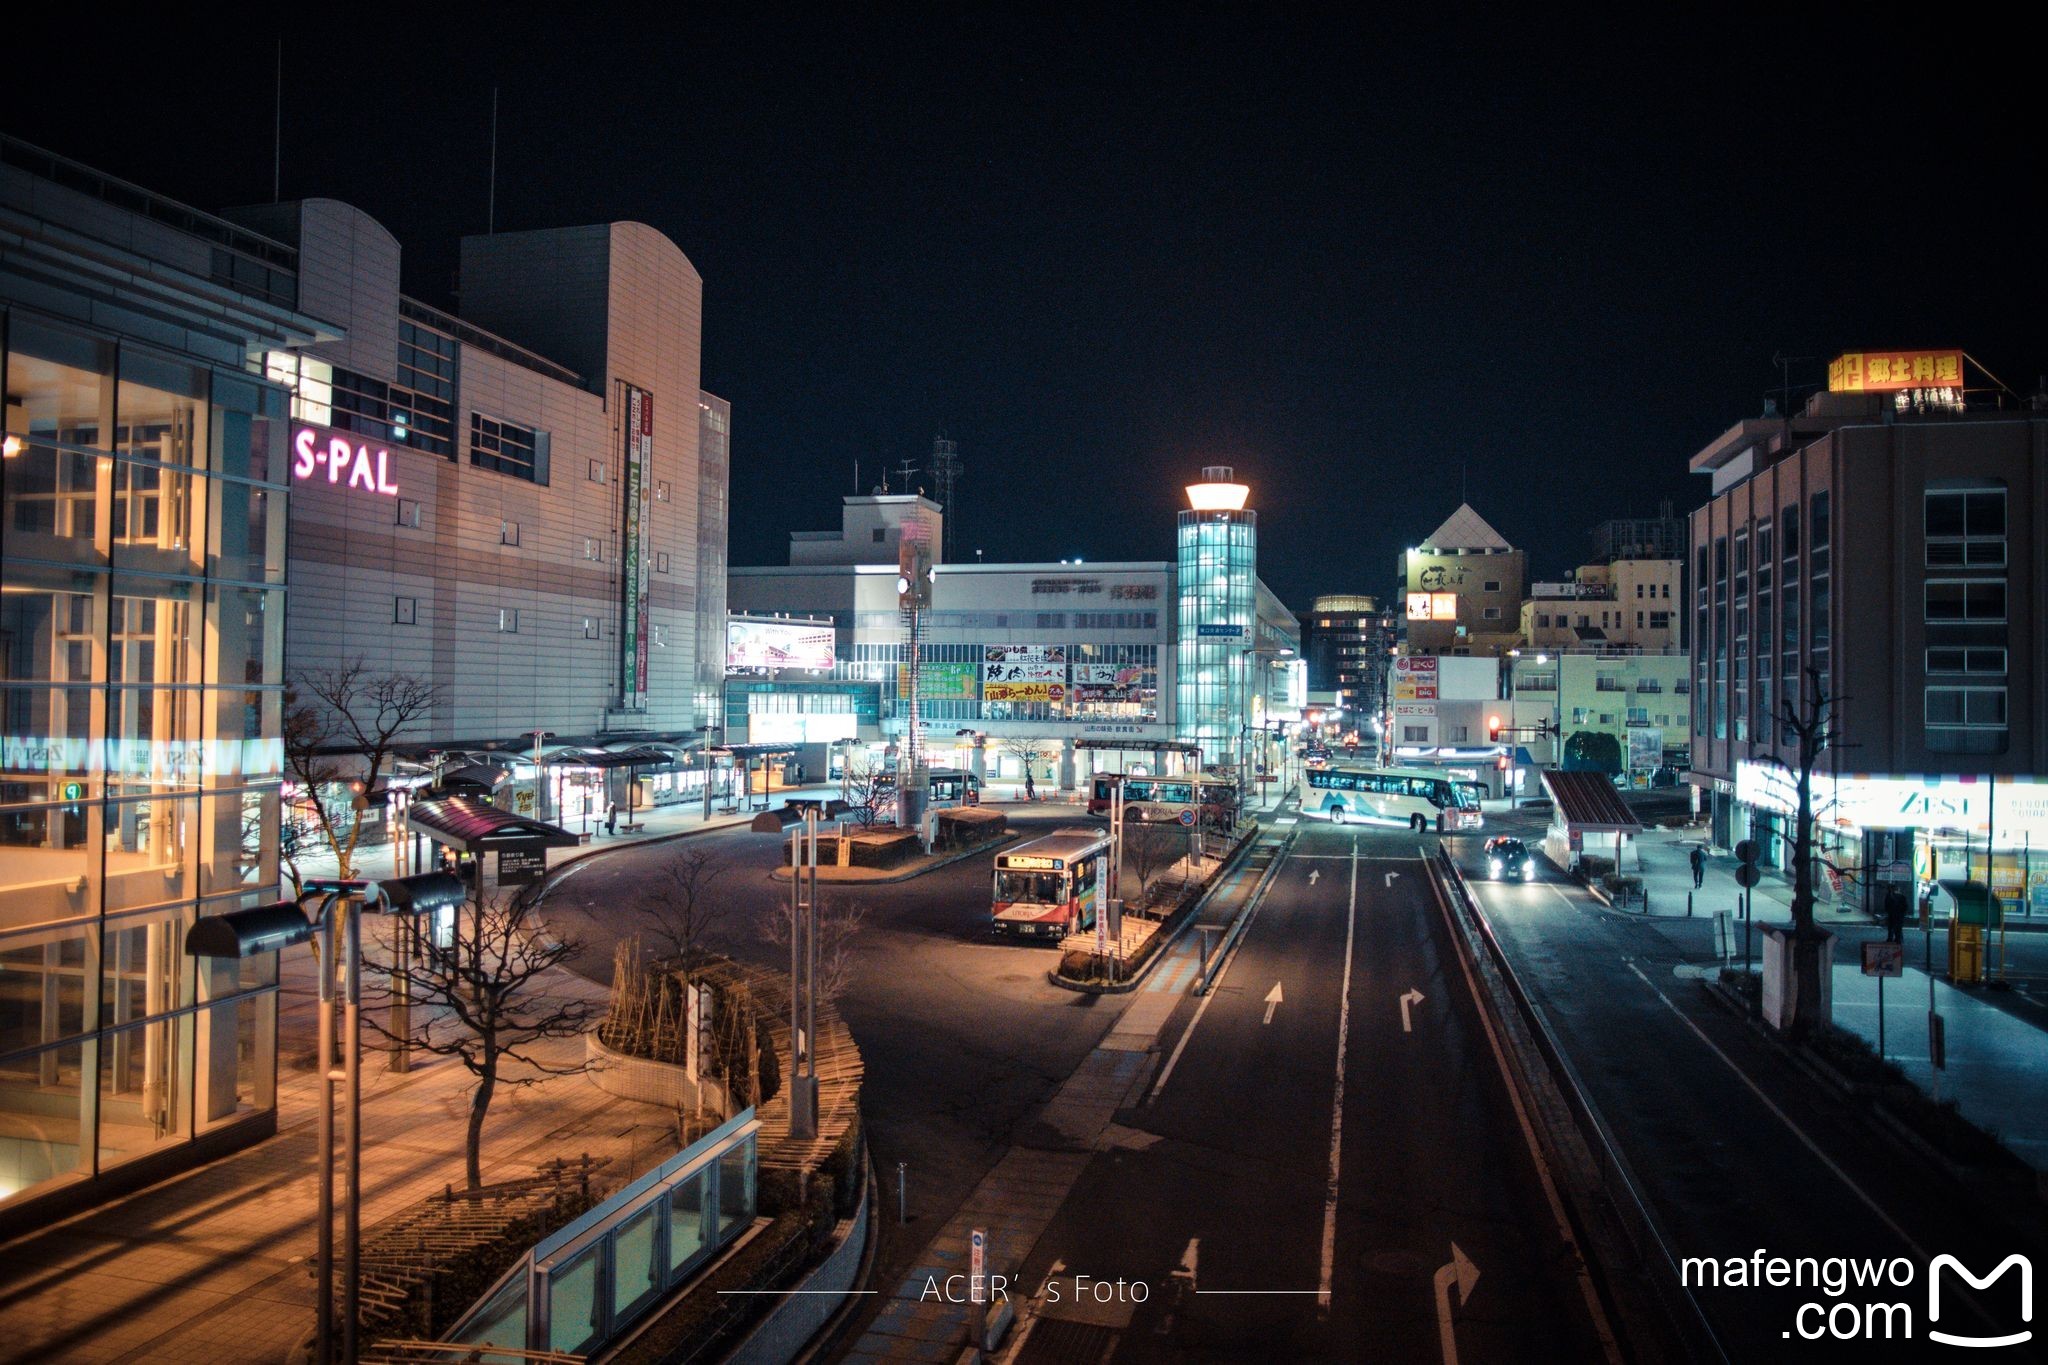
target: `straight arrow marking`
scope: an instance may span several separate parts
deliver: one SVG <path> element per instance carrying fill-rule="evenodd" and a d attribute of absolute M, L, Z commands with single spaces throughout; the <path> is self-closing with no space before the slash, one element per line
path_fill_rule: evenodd
<path fill-rule="evenodd" d="M 1320 868 L 1312 868 L 1308 879 L 1313 887 L 1318 882 L 1320 875 Z"/>
<path fill-rule="evenodd" d="M 1399 998 L 1403 1029 L 1404 1033 L 1412 1032 L 1411 1009 L 1412 1005 L 1420 1003 L 1425 997 L 1418 989 L 1411 988 Z"/>
<path fill-rule="evenodd" d="M 1270 1025 L 1278 1004 L 1284 1000 L 1281 983 L 1277 980 L 1265 999 L 1266 1009 L 1263 1023 Z"/>

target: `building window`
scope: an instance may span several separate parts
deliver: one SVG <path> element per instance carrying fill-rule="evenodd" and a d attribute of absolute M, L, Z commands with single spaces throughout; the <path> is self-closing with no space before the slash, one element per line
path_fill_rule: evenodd
<path fill-rule="evenodd" d="M 1424 725 L 1403 725 L 1403 743 L 1427 743 L 1429 736 L 1428 727 Z"/>
<path fill-rule="evenodd" d="M 1667 631 L 1671 628 L 1671 613 L 1667 611 L 1653 611 L 1648 614 L 1649 626 L 1650 630 Z"/>
<path fill-rule="evenodd" d="M 2003 487 L 1943 488 L 1928 488 L 1924 502 L 1925 564 L 1931 568 L 2003 568 L 2007 561 L 2007 493 Z"/>
<path fill-rule="evenodd" d="M 396 525 L 412 529 L 420 529 L 424 521 L 421 501 L 401 498 L 397 500 L 396 517 Z"/>
<path fill-rule="evenodd" d="M 382 381 L 337 367 L 332 372 L 333 394 L 332 425 L 338 429 L 349 430 L 379 441 L 392 441 L 390 386 Z"/>
<path fill-rule="evenodd" d="M 499 612 L 499 623 L 498 628 L 501 633 L 519 633 L 519 609 L 501 608 Z"/>
<path fill-rule="evenodd" d="M 2004 623 L 2007 618 L 2007 584 L 1997 580 L 1931 579 L 1925 583 L 1925 620 L 1929 623 Z"/>
<path fill-rule="evenodd" d="M 603 557 L 603 546 L 599 539 L 590 537 L 585 537 L 585 559 L 592 561 L 601 561 Z"/>
<path fill-rule="evenodd" d="M 497 420 L 473 411 L 471 415 L 471 461 L 473 465 L 542 485 L 548 484 L 549 433 Z"/>
<path fill-rule="evenodd" d="M 399 625 L 415 625 L 417 621 L 417 599 L 410 597 L 397 597 L 395 601 L 394 622 Z"/>
<path fill-rule="evenodd" d="M 2007 726 L 2007 689 L 2002 686 L 1928 686 L 1925 691 L 1924 712 L 1928 749 L 1939 752 L 1976 753 L 2002 752 L 2005 747 Z"/>
<path fill-rule="evenodd" d="M 510 546 L 518 546 L 520 542 L 520 523 L 513 521 L 501 521 L 501 545 Z"/>
<path fill-rule="evenodd" d="M 604 461 L 594 459 L 589 461 L 589 481 L 599 484 L 604 484 L 607 480 L 607 467 Z"/>
<path fill-rule="evenodd" d="M 1925 654 L 1925 670 L 1930 674 L 1960 673 L 2002 676 L 2007 673 L 2008 661 L 2007 649 L 2000 647 L 1972 648 L 1954 647 L 1930 647 Z"/>
<path fill-rule="evenodd" d="M 671 499 L 671 484 L 667 481 L 657 481 L 655 488 L 655 497 L 657 502 L 668 503 Z"/>
<path fill-rule="evenodd" d="M 1639 581 L 1635 586 L 1636 590 L 1635 595 L 1638 600 L 1644 599 L 1645 593 L 1645 585 Z"/>
<path fill-rule="evenodd" d="M 582 633 L 584 639 L 600 639 L 598 623 L 595 618 L 585 617 L 582 620 Z"/>
<path fill-rule="evenodd" d="M 1496 607 L 1485 607 L 1482 613 L 1482 619 L 1487 620 L 1499 620 L 1501 616 L 1500 608 Z"/>
<path fill-rule="evenodd" d="M 670 555 L 664 552 L 657 552 L 655 559 L 655 572 L 666 574 L 670 572 Z"/>
<path fill-rule="evenodd" d="M 454 423 L 459 345 L 454 339 L 403 318 L 399 326 L 397 382 L 388 388 L 392 439 L 423 451 L 453 458 L 454 451 Z"/>
<path fill-rule="evenodd" d="M 1500 580 L 1487 580 L 1483 582 L 1482 590 L 1489 593 L 1498 592 L 1502 589 Z"/>

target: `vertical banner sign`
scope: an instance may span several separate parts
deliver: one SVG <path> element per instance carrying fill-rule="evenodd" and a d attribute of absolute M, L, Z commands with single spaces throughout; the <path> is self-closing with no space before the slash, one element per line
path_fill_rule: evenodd
<path fill-rule="evenodd" d="M 637 706 L 646 692 L 648 664 L 647 615 L 648 584 L 646 543 L 648 510 L 645 489 L 652 448 L 652 395 L 629 384 L 625 390 L 623 470 L 621 645 L 621 693 L 624 706 Z"/>

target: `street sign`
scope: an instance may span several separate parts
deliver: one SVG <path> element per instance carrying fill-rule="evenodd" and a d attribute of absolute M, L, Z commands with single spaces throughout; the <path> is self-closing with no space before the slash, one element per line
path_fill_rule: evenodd
<path fill-rule="evenodd" d="M 1176 818 L 1183 827 L 1192 827 L 1195 822 L 1195 812 L 1191 809 L 1182 809 Z"/>
<path fill-rule="evenodd" d="M 1235 624 L 1211 623 L 1198 623 L 1198 637 L 1242 638 L 1244 632 L 1244 626 Z"/>
<path fill-rule="evenodd" d="M 1738 885 L 1746 889 L 1753 888 L 1760 882 L 1760 870 L 1754 863 L 1743 863 L 1736 868 L 1735 877 Z"/>
<path fill-rule="evenodd" d="M 1734 849 L 1735 856 L 1740 863 L 1753 866 L 1759 861 L 1759 849 L 1757 843 L 1753 840 L 1746 839 L 1737 843 Z"/>
<path fill-rule="evenodd" d="M 84 783 L 75 782 L 65 782 L 62 786 L 62 799 L 67 802 L 76 802 L 82 800 L 84 795 Z"/>
<path fill-rule="evenodd" d="M 541 880 L 546 870 L 545 850 L 540 849 L 505 849 L 498 851 L 497 876 L 500 885 L 529 884 Z"/>
<path fill-rule="evenodd" d="M 1931 1009 L 1928 1014 L 1929 1030 L 1930 1060 L 1936 1069 L 1945 1069 L 1945 1017 Z"/>
<path fill-rule="evenodd" d="M 970 1299 L 976 1306 L 984 1302 L 987 1233 L 983 1228 L 976 1228 L 971 1231 L 970 1248 Z"/>
<path fill-rule="evenodd" d="M 1904 943 L 1892 942 L 1868 942 L 1861 946 L 1861 973 L 1866 976 L 1898 978 L 1902 976 L 1904 951 Z"/>

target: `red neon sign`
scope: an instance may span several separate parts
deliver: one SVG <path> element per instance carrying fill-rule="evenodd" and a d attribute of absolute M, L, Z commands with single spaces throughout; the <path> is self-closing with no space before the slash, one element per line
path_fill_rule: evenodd
<path fill-rule="evenodd" d="M 400 490 L 390 475 L 390 450 L 365 443 L 354 443 L 342 434 L 302 425 L 294 433 L 294 457 L 292 472 L 295 480 L 311 479 L 324 467 L 326 481 L 387 496 L 396 496 Z"/>

